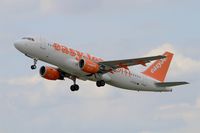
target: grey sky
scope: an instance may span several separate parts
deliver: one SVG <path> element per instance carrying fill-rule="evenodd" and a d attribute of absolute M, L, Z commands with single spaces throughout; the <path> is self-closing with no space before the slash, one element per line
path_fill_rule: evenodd
<path fill-rule="evenodd" d="M 200 20 L 199 15 L 200 11 L 199 6 L 200 2 L 195 0 L 188 1 L 184 0 L 116 0 L 98 0 L 94 1 L 90 0 L 37 0 L 33 1 L 29 0 L 1 0 L 0 9 L 0 39 L 1 43 L 0 56 L 1 61 L 0 80 L 0 133 L 10 133 L 61 132 L 79 133 L 82 132 L 93 132 L 140 133 L 198 133 L 200 120 L 200 92 L 199 88 L 200 60 L 199 52 L 200 48 L 200 30 L 199 26 Z M 152 93 L 128 91 L 109 86 L 108 85 L 104 88 L 97 88 L 93 82 L 88 82 L 78 81 L 81 88 L 79 92 L 75 93 L 71 93 L 69 88 L 72 83 L 70 80 L 53 82 L 42 79 L 39 75 L 38 71 L 31 71 L 30 66 L 33 61 L 20 53 L 13 47 L 13 42 L 24 36 L 41 36 L 47 39 L 65 44 L 76 49 L 87 52 L 105 59 L 118 59 L 139 57 L 149 55 L 155 55 L 160 54 L 167 50 L 175 52 L 175 58 L 168 75 L 167 80 L 172 81 L 185 80 L 190 82 L 190 85 L 177 88 L 173 93 Z M 145 69 L 143 66 L 130 68 L 134 71 L 137 71 Z M 46 63 L 40 62 L 38 67 Z"/>

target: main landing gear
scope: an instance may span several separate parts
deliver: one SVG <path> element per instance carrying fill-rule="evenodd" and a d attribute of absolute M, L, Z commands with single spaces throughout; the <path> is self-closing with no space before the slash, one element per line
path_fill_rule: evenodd
<path fill-rule="evenodd" d="M 105 86 L 105 81 L 103 80 L 98 81 L 96 83 L 97 87 L 101 87 Z"/>
<path fill-rule="evenodd" d="M 72 79 L 74 83 L 70 88 L 71 91 L 78 91 L 79 89 L 79 85 L 76 84 L 76 77 L 70 77 L 71 81 Z M 101 80 L 96 82 L 97 87 L 102 87 L 106 85 L 104 84 L 106 84 L 104 80 Z"/>
<path fill-rule="evenodd" d="M 74 84 L 70 87 L 71 91 L 78 91 L 79 89 L 79 85 L 76 84 L 76 78 L 74 77 L 70 78 L 73 80 Z"/>
<path fill-rule="evenodd" d="M 34 63 L 35 64 L 31 65 L 31 69 L 34 70 L 38 67 L 36 65 L 38 60 L 36 59 L 34 59 Z"/>

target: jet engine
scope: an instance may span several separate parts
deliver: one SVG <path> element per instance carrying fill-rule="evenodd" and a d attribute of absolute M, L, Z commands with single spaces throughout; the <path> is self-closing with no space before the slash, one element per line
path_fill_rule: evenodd
<path fill-rule="evenodd" d="M 61 80 L 64 80 L 64 76 L 62 76 L 61 72 L 56 69 L 56 68 L 48 66 L 42 66 L 40 69 L 40 75 L 44 78 L 48 80 L 59 80 L 57 79 Z"/>
<path fill-rule="evenodd" d="M 99 72 L 100 68 L 99 64 L 96 63 L 88 59 L 81 59 L 79 62 L 79 66 L 81 69 L 83 71 L 87 73 L 89 73 L 93 74 Z"/>

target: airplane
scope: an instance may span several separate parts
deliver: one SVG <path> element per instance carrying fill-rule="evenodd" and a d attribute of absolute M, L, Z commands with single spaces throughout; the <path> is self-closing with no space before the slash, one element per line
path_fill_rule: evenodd
<path fill-rule="evenodd" d="M 141 91 L 162 92 L 169 92 L 173 91 L 171 87 L 182 85 L 189 84 L 188 82 L 164 82 L 171 62 L 174 54 L 169 52 L 166 52 L 162 55 L 147 57 L 138 58 L 121 60 L 117 60 L 105 61 L 101 58 L 93 56 L 87 53 L 84 53 L 74 49 L 55 42 L 52 43 L 40 38 L 24 37 L 14 42 L 15 48 L 27 56 L 33 59 L 33 65 L 31 65 L 31 69 L 36 69 L 38 60 L 39 60 L 50 64 L 54 66 L 42 66 L 39 71 L 40 75 L 45 79 L 50 80 L 65 80 L 65 78 L 72 79 L 73 83 L 70 88 L 71 91 L 79 91 L 79 86 L 76 82 L 77 79 L 85 81 L 88 80 L 96 82 L 96 87 L 102 87 L 107 84 L 119 88 L 129 90 Z M 129 67 L 139 65 L 145 66 L 154 60 L 154 63 L 147 68 L 144 72 L 139 73 L 131 72 Z"/>

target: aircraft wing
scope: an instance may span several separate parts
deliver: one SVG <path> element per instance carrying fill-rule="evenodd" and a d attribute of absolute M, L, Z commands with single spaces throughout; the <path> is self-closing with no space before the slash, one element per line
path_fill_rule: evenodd
<path fill-rule="evenodd" d="M 106 70 L 114 70 L 118 68 L 123 68 L 128 69 L 128 66 L 141 65 L 146 66 L 146 63 L 148 63 L 152 61 L 162 59 L 167 57 L 165 56 L 160 55 L 158 56 L 145 57 L 141 58 L 129 59 L 122 60 L 106 61 L 100 62 L 98 63 L 106 68 Z"/>

